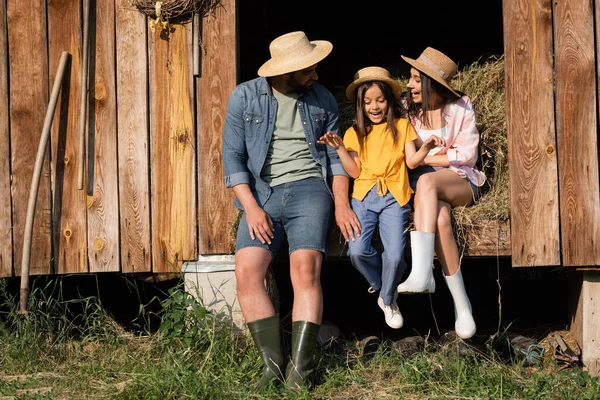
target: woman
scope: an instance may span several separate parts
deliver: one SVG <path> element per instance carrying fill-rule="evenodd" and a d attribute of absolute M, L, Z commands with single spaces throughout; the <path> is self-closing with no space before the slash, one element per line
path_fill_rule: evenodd
<path fill-rule="evenodd" d="M 406 96 L 402 101 L 402 108 L 417 132 L 419 145 L 432 135 L 442 137 L 442 144 L 429 152 L 422 166 L 411 172 L 411 183 L 415 191 L 414 204 L 414 219 L 415 231 L 411 232 L 412 271 L 409 277 L 397 287 L 399 293 L 433 292 L 435 288 L 432 270 L 434 248 L 442 267 L 444 276 L 454 302 L 455 312 L 455 331 L 460 338 L 467 339 L 475 335 L 476 327 L 472 314 L 470 302 L 466 293 L 460 268 L 460 258 L 451 223 L 451 208 L 455 206 L 470 206 L 479 199 L 479 189 L 485 182 L 485 175 L 475 168 L 478 155 L 479 134 L 471 101 L 466 95 L 459 94 L 449 83 L 458 71 L 457 65 L 443 53 L 429 47 L 416 60 L 403 56 L 401 57 L 412 66 Z"/>

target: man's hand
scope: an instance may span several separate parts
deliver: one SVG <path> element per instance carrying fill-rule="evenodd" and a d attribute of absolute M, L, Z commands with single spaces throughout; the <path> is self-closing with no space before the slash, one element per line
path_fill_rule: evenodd
<path fill-rule="evenodd" d="M 340 230 L 346 241 L 352 240 L 353 242 L 358 237 L 360 237 L 361 226 L 359 220 L 347 201 L 344 205 L 340 202 L 336 202 L 335 207 L 335 214 L 336 222 Z"/>
<path fill-rule="evenodd" d="M 256 206 L 246 210 L 246 220 L 248 227 L 250 236 L 254 241 L 256 237 L 264 244 L 265 242 L 271 245 L 271 241 L 274 237 L 274 229 L 272 221 L 268 213 L 267 213 L 260 207 Z"/>

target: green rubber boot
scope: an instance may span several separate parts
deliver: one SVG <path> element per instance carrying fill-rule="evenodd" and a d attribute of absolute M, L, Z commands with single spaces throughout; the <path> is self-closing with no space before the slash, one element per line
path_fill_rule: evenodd
<path fill-rule="evenodd" d="M 286 370 L 286 386 L 292 390 L 296 390 L 300 388 L 309 386 L 312 377 L 314 372 L 313 359 L 316 344 L 316 340 L 320 329 L 320 325 L 306 321 L 295 321 L 292 325 L 292 346 L 291 353 L 292 359 L 288 364 Z"/>
<path fill-rule="evenodd" d="M 259 350 L 264 363 L 263 375 L 260 380 L 256 383 L 255 388 L 260 389 L 266 386 L 274 380 L 283 381 L 284 355 L 281 343 L 281 326 L 278 315 L 269 317 L 251 322 L 247 324 L 253 339 Z"/>

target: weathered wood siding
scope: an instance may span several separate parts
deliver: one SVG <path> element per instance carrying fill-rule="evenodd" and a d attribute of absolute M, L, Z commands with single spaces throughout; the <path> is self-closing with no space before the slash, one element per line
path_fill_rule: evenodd
<path fill-rule="evenodd" d="M 12 207 L 11 196 L 10 173 L 10 150 L 9 141 L 10 137 L 9 118 L 8 77 L 8 60 L 2 57 L 7 51 L 6 0 L 0 2 L 0 276 L 8 276 L 12 275 L 12 266 L 13 260 L 12 247 L 13 243 L 12 238 L 11 213 Z"/>
<path fill-rule="evenodd" d="M 82 29 L 80 17 L 82 12 L 80 3 L 66 0 L 48 2 L 48 21 L 50 73 L 51 83 L 54 79 L 62 50 L 71 53 L 69 73 L 65 76 L 61 97 L 56 109 L 51 138 L 52 162 L 51 175 L 52 179 L 53 227 L 53 250 L 55 255 L 53 265 L 55 273 L 88 272 L 87 249 L 86 199 L 85 192 L 77 189 L 77 171 L 81 162 L 78 158 L 78 140 L 80 111 L 79 92 L 82 84 L 80 80 Z"/>
<path fill-rule="evenodd" d="M 97 0 L 91 2 L 85 160 L 78 159 L 81 78 L 80 69 L 83 59 L 83 0 L 36 1 L 0 0 L 0 277 L 15 275 L 14 264 L 20 265 L 27 203 L 35 159 L 52 84 L 61 52 L 69 51 L 71 59 L 55 116 L 37 200 L 31 259 L 31 274 L 98 272 L 165 272 L 178 270 L 182 261 L 197 259 L 200 247 L 209 254 L 229 251 L 229 243 L 224 244 L 231 223 L 226 211 L 218 218 L 221 228 L 210 226 L 213 247 L 198 244 L 198 212 L 208 207 L 212 210 L 231 210 L 231 195 L 221 188 L 220 139 L 227 98 L 236 83 L 235 3 L 231 2 L 205 27 L 207 40 L 204 71 L 205 79 L 201 81 L 193 76 L 191 23 L 170 25 L 167 32 L 149 30 L 147 18 L 134 8 L 129 0 Z M 198 180 L 200 176 L 203 184 L 215 186 L 215 193 L 203 199 L 224 204 L 198 205 Z M 81 162 L 85 167 L 85 188 L 78 191 L 77 173 Z M 200 95 L 213 101 L 206 108 Z M 199 150 L 197 136 L 202 136 L 203 150 Z M 197 171 L 210 169 L 209 177 Z M 200 223 L 211 224 L 205 216 Z M 199 87 L 210 81 L 212 86 Z M 206 121 L 199 127 L 197 120 Z"/>
<path fill-rule="evenodd" d="M 35 1 L 29 2 L 7 0 L 8 54 L 3 55 L 9 59 L 9 80 L 10 138 L 13 252 L 13 263 L 19 266 L 22 258 L 22 249 L 28 200 L 36 157 L 49 97 L 49 77 L 46 2 Z M 30 269 L 31 275 L 50 273 L 51 249 L 50 153 L 47 148 L 44 160 L 44 169 L 40 179 L 33 229 Z M 20 274 L 20 268 L 16 268 L 15 274 Z"/>
<path fill-rule="evenodd" d="M 504 22 L 505 78 L 509 155 L 511 200 L 511 226 L 512 260 L 514 266 L 560 265 L 560 254 L 558 185 L 553 84 L 552 13 L 550 0 L 523 1 L 519 0 L 503 0 Z"/>
<path fill-rule="evenodd" d="M 196 239 L 195 142 L 193 122 L 193 82 L 191 64 L 191 24 L 170 26 L 168 32 L 158 29 L 149 35 L 150 63 L 150 105 L 151 159 L 151 202 L 153 226 L 153 271 L 158 272 L 169 272 L 176 271 L 182 261 L 195 258 Z"/>
<path fill-rule="evenodd" d="M 577 266 L 600 265 L 600 196 L 598 168 L 597 117 L 597 95 L 595 49 L 594 36 L 593 3 L 587 0 L 572 0 L 567 2 L 554 2 L 554 43 L 556 84 L 556 112 L 559 171 L 560 210 L 563 266 Z"/>
<path fill-rule="evenodd" d="M 151 272 L 150 196 L 149 183 L 149 133 L 147 88 L 148 84 L 147 24 L 144 16 L 131 6 L 131 0 L 116 0 L 117 100 L 118 116 L 117 120 L 119 167 L 119 198 L 121 233 L 121 271 L 126 272 Z"/>
<path fill-rule="evenodd" d="M 233 192 L 224 187 L 221 157 L 222 134 L 224 125 L 224 108 L 231 92 L 235 87 L 237 71 L 236 19 L 235 0 L 225 0 L 214 16 L 205 20 L 203 24 L 201 38 L 203 51 L 201 75 L 198 79 L 197 94 L 199 101 L 197 113 L 198 125 L 198 160 L 199 204 L 198 217 L 200 254 L 227 253 L 231 251 L 230 226 L 236 215 L 236 210 L 233 204 Z"/>

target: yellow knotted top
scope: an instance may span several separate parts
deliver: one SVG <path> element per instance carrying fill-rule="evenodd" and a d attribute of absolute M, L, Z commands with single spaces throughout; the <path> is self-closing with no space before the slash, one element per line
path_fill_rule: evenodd
<path fill-rule="evenodd" d="M 404 156 L 404 148 L 407 141 L 417 140 L 417 135 L 409 121 L 403 118 L 398 118 L 395 123 L 399 133 L 398 143 L 394 146 L 393 139 L 386 123 L 374 125 L 372 130 L 367 136 L 364 145 L 360 146 L 356 131 L 351 127 L 345 133 L 343 141 L 348 152 L 357 152 L 361 163 L 361 172 L 354 182 L 352 197 L 361 202 L 374 185 L 376 185 L 378 195 L 383 196 L 389 191 L 401 206 L 407 204 L 413 192 L 409 185 L 408 172 Z"/>

